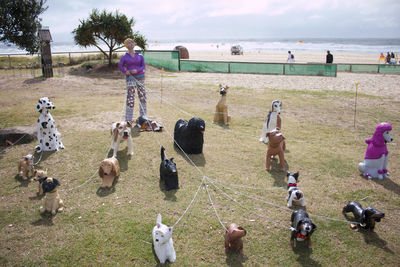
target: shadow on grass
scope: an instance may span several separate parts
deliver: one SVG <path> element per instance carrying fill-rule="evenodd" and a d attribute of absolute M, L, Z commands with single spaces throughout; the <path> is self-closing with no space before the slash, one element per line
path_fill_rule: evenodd
<path fill-rule="evenodd" d="M 121 151 L 117 151 L 117 157 L 120 168 L 120 172 L 124 172 L 124 171 L 128 170 L 128 162 L 132 157 L 128 152 L 128 148 L 127 146 Z M 110 149 L 107 156 L 109 158 L 113 156 L 113 149 Z"/>
<path fill-rule="evenodd" d="M 377 179 L 373 178 L 372 180 L 376 183 L 382 186 L 386 189 L 393 192 L 393 193 L 400 194 L 400 186 L 391 180 L 390 178 L 382 180 Z M 361 177 L 363 177 L 362 174 Z M 366 179 L 365 177 L 364 179 Z"/>
<path fill-rule="evenodd" d="M 371 245 L 373 245 L 391 254 L 395 254 L 394 253 L 391 249 L 387 247 L 387 242 L 379 237 L 379 235 L 375 232 L 371 232 L 368 230 L 364 229 L 360 229 L 361 234 L 362 233 L 366 244 Z"/>
<path fill-rule="evenodd" d="M 34 77 L 36 78 L 32 78 L 24 80 L 24 83 L 27 84 L 33 84 L 40 83 L 46 80 L 46 78 L 42 77 Z"/>
<path fill-rule="evenodd" d="M 164 200 L 175 202 L 177 201 L 177 199 L 175 195 L 177 191 L 177 189 L 175 189 L 168 191 L 165 189 L 165 185 L 164 182 L 161 181 L 161 178 L 159 181 L 159 187 L 161 192 L 163 192 L 165 196 Z"/>
<path fill-rule="evenodd" d="M 312 255 L 312 249 L 309 249 L 307 245 L 307 242 L 298 242 L 297 241 L 296 246 L 293 250 L 294 253 L 298 255 L 298 258 L 295 260 L 302 266 L 323 266 L 317 262 L 311 258 L 310 257 L 311 253 Z"/>
<path fill-rule="evenodd" d="M 96 64 L 94 61 L 93 66 L 94 64 L 93 68 L 89 69 L 80 66 L 78 67 L 71 68 L 68 72 L 69 75 L 79 76 L 89 78 L 99 78 L 99 76 L 104 79 L 124 79 L 123 74 L 119 71 L 118 67 L 118 63 L 113 62 L 111 66 L 108 66 L 108 63 L 102 64 Z"/>
<path fill-rule="evenodd" d="M 115 187 L 118 182 L 118 178 L 120 177 L 116 177 L 113 182 L 112 186 L 108 188 L 107 187 L 103 188 L 104 187 L 99 187 L 96 192 L 96 194 L 100 197 L 105 197 L 115 192 Z"/>
<path fill-rule="evenodd" d="M 31 200 L 41 200 L 44 196 L 44 194 L 40 195 L 39 195 L 37 191 L 35 196 L 32 196 L 28 198 Z"/>
<path fill-rule="evenodd" d="M 195 166 L 205 166 L 206 162 L 205 158 L 203 153 L 199 154 L 187 154 L 193 163 L 197 165 Z M 192 164 L 188 158 L 186 157 L 185 153 L 184 153 L 175 145 L 174 144 L 174 148 L 176 152 L 180 155 L 190 164 Z"/>
<path fill-rule="evenodd" d="M 281 171 L 280 168 L 281 168 L 279 162 L 278 158 L 275 158 L 271 160 L 271 171 L 269 171 L 269 172 L 274 180 L 274 182 L 273 186 L 282 187 L 286 188 L 287 185 L 286 180 L 286 171 Z M 289 166 L 287 162 L 285 161 L 286 170 L 289 170 Z"/>
<path fill-rule="evenodd" d="M 14 178 L 16 181 L 20 183 L 20 184 L 14 187 L 14 189 L 20 187 L 28 187 L 28 185 L 29 185 L 31 181 L 29 177 L 25 180 L 18 174 L 16 174 Z"/>
<path fill-rule="evenodd" d="M 240 252 L 236 252 L 230 251 L 226 254 L 226 262 L 228 266 L 243 266 L 243 263 L 247 260 L 247 256 L 243 254 L 240 254 Z"/>
<path fill-rule="evenodd" d="M 38 164 L 35 167 L 35 169 L 44 169 L 39 165 L 43 162 L 48 158 L 55 153 L 58 153 L 55 151 L 43 151 L 42 154 L 34 152 L 36 153 L 33 154 L 34 158 L 34 164 Z M 61 149 L 60 152 L 62 151 Z"/>
<path fill-rule="evenodd" d="M 53 217 L 50 212 L 46 212 L 42 214 L 40 214 L 41 218 L 33 222 L 31 222 L 31 225 L 36 226 L 53 226 Z"/>

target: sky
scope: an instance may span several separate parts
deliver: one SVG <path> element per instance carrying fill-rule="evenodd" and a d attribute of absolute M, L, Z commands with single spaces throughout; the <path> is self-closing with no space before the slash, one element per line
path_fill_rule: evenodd
<path fill-rule="evenodd" d="M 80 25 L 80 20 L 87 19 L 94 8 L 111 12 L 118 11 L 128 17 L 135 19 L 134 31 L 138 31 L 151 41 L 162 40 L 224 39 L 229 38 L 245 39 L 254 38 L 395 38 L 400 38 L 400 0 L 288 0 L 284 1 L 276 0 L 113 0 L 47 0 L 46 4 L 49 8 L 40 16 L 43 26 L 49 26 L 54 41 L 73 41 L 72 31 Z"/>

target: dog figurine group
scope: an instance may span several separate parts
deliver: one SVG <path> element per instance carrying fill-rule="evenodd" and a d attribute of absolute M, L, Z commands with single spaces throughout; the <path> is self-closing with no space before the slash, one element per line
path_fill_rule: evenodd
<path fill-rule="evenodd" d="M 220 92 L 221 97 L 220 98 L 216 106 L 216 109 L 214 115 L 213 123 L 220 123 L 228 126 L 231 120 L 231 116 L 228 115 L 228 111 L 227 100 L 226 101 L 227 96 L 227 92 L 229 88 L 227 85 L 225 85 L 219 84 Z"/>
<path fill-rule="evenodd" d="M 40 98 L 36 106 L 36 110 L 40 113 L 37 123 L 38 129 L 37 136 L 39 144 L 35 148 L 38 153 L 45 151 L 57 151 L 60 149 L 64 149 L 64 146 L 61 140 L 61 135 L 57 129 L 53 118 L 49 111 L 51 109 L 55 108 L 54 104 L 50 101 L 48 97 Z"/>
<path fill-rule="evenodd" d="M 388 142 L 392 142 L 393 138 L 391 137 L 390 132 L 392 129 L 392 125 L 388 123 L 384 122 L 377 125 L 374 135 L 370 138 L 369 138 L 364 141 L 368 144 L 363 163 L 359 163 L 358 168 L 364 177 L 369 178 L 377 178 L 382 180 L 384 178 L 388 178 L 389 174 L 387 169 L 388 157 L 388 152 L 386 144 Z"/>
<path fill-rule="evenodd" d="M 28 154 L 26 155 L 22 155 L 18 162 L 18 175 L 22 177 L 23 180 L 27 180 L 30 173 L 33 177 L 34 173 L 33 164 L 33 156 L 32 154 Z"/>

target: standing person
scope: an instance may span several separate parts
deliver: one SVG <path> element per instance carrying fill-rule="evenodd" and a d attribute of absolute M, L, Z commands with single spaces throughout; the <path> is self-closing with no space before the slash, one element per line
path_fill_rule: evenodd
<path fill-rule="evenodd" d="M 330 52 L 329 50 L 327 51 L 326 62 L 328 64 L 332 64 L 333 62 L 333 56 Z"/>
<path fill-rule="evenodd" d="M 143 56 L 138 53 L 134 51 L 135 43 L 133 39 L 128 38 L 124 41 L 125 47 L 129 50 L 121 59 L 118 66 L 121 72 L 126 76 L 127 94 L 126 107 L 125 120 L 131 122 L 132 122 L 133 113 L 135 97 L 135 88 L 136 88 L 140 103 L 139 112 L 140 110 L 140 116 L 146 117 L 147 113 L 146 102 L 146 93 L 144 85 L 145 77 L 145 61 Z"/>
<path fill-rule="evenodd" d="M 391 58 L 391 56 L 389 52 L 387 52 L 386 59 L 386 63 L 389 64 L 390 64 Z"/>
<path fill-rule="evenodd" d="M 290 52 L 292 51 L 288 51 L 288 55 L 287 62 L 292 63 L 294 63 L 295 62 L 294 57 L 294 55 Z"/>

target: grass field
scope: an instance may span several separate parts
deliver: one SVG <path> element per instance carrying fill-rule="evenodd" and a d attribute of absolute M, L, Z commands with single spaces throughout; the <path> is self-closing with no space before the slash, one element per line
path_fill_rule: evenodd
<path fill-rule="evenodd" d="M 118 152 L 121 174 L 115 186 L 110 190 L 100 190 L 101 181 L 97 173 L 101 160 L 111 155 L 109 130 L 112 123 L 122 118 L 125 100 L 125 82 L 118 72 L 105 72 L 70 70 L 68 74 L 49 79 L 34 78 L 0 73 L 0 128 L 22 125 L 35 125 L 38 115 L 34 108 L 40 97 L 48 96 L 57 107 L 52 112 L 66 149 L 56 153 L 45 153 L 37 168 L 48 169 L 48 175 L 58 178 L 61 183 L 60 193 L 67 210 L 54 216 L 38 213 L 42 201 L 36 195 L 37 183 L 26 181 L 17 176 L 17 160 L 21 155 L 32 151 L 37 143 L 20 144 L 5 150 L 0 156 L 1 197 L 0 212 L 0 266 L 155 266 L 158 261 L 152 249 L 151 233 L 157 214 L 162 213 L 164 224 L 173 225 L 184 212 L 202 181 L 203 175 L 218 181 L 217 189 L 210 180 L 205 179 L 216 210 L 225 225 L 234 222 L 244 227 L 248 234 L 244 238 L 244 257 L 234 253 L 224 255 L 223 229 L 216 216 L 204 185 L 188 211 L 174 229 L 173 239 L 177 256 L 176 266 L 242 266 L 400 266 L 400 229 L 398 225 L 400 213 L 400 153 L 397 134 L 400 127 L 400 103 L 390 98 L 379 97 L 365 93 L 358 95 L 357 124 L 353 126 L 354 104 L 354 92 L 331 90 L 312 91 L 289 89 L 231 87 L 228 93 L 229 112 L 233 120 L 229 128 L 210 124 L 218 97 L 218 83 L 229 80 L 230 74 L 196 74 L 197 80 L 186 79 L 183 73 L 160 73 L 158 69 L 148 68 L 146 81 L 149 117 L 164 125 L 165 131 L 157 133 L 133 131 L 134 157 L 127 157 L 126 143 L 122 143 Z M 266 146 L 258 141 L 262 126 L 273 99 L 283 100 L 282 130 L 286 138 L 285 162 L 290 172 L 300 171 L 299 186 L 306 196 L 307 210 L 318 229 L 312 236 L 313 249 L 309 250 L 304 243 L 294 250 L 289 247 L 291 210 L 286 209 L 286 175 L 279 171 L 278 160 L 273 160 L 271 173 L 265 171 Z M 396 142 L 388 144 L 390 178 L 382 181 L 363 179 L 356 166 L 363 159 L 366 147 L 364 140 L 372 136 L 376 125 L 384 120 L 393 124 L 392 136 Z M 205 143 L 202 155 L 189 155 L 196 167 L 180 152 L 174 148 L 172 138 L 175 122 L 180 118 L 191 119 L 190 113 L 206 120 Z M 364 207 L 371 206 L 385 213 L 385 218 L 376 226 L 375 233 L 352 231 L 340 211 L 349 200 L 359 201 Z M 164 146 L 168 157 L 174 157 L 179 173 L 180 189 L 175 192 L 162 191 L 159 182 L 160 144 Z M 240 75 L 244 78 L 259 79 L 258 75 Z M 134 117 L 138 114 L 137 102 Z M 325 216 L 339 221 L 318 217 Z"/>

